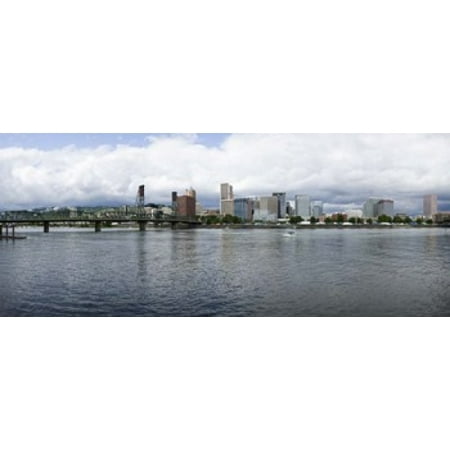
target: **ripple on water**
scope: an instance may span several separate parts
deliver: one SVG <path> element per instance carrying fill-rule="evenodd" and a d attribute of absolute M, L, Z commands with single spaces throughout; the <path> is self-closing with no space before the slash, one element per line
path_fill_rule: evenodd
<path fill-rule="evenodd" d="M 30 239 L 15 243 L 0 242 L 0 315 L 75 315 L 245 316 L 359 316 L 450 315 L 450 235 L 441 229 L 337 230 L 299 230 L 288 238 L 283 230 L 185 230 L 181 231 L 161 230 L 142 233 L 126 230 L 97 233 L 72 230 L 65 232 L 42 233 L 24 231 Z"/>

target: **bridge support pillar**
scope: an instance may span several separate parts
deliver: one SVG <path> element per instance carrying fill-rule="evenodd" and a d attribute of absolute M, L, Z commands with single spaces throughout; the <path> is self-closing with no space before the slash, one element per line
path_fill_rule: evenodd
<path fill-rule="evenodd" d="M 145 231 L 146 229 L 147 222 L 145 221 L 138 221 L 139 229 L 139 231 Z"/>
<path fill-rule="evenodd" d="M 50 223 L 48 221 L 44 221 L 43 228 L 44 233 L 48 233 L 50 228 Z"/>
<path fill-rule="evenodd" d="M 101 221 L 95 221 L 95 232 L 100 232 L 101 230 Z"/>

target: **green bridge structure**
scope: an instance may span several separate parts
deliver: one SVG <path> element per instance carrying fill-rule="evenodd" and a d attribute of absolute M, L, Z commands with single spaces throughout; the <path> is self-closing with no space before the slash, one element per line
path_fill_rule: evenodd
<path fill-rule="evenodd" d="M 107 217 L 75 217 L 77 218 L 63 217 L 28 218 L 12 217 L 0 218 L 0 237 L 3 236 L 3 228 L 9 229 L 10 228 L 14 229 L 15 227 L 31 225 L 44 227 L 42 232 L 49 233 L 51 225 L 75 224 L 92 225 L 95 232 L 101 232 L 102 226 L 116 224 L 137 223 L 139 231 L 145 231 L 148 224 L 151 223 L 155 226 L 169 225 L 173 228 L 180 226 L 191 228 L 201 224 L 195 217 L 173 216 L 158 217 L 148 216 L 139 216 L 135 217 L 125 216 L 109 216 Z"/>

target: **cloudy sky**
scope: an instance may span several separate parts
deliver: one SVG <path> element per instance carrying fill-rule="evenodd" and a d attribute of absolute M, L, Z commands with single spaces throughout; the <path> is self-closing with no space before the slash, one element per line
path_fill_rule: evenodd
<path fill-rule="evenodd" d="M 450 210 L 450 134 L 138 134 L 0 134 L 0 210 L 48 206 L 117 205 L 134 203 L 138 184 L 146 184 L 146 202 L 170 203 L 170 193 L 174 190 L 181 192 L 191 186 L 195 188 L 200 202 L 206 207 L 218 207 L 219 183 L 228 181 L 233 185 L 236 196 L 268 195 L 276 191 L 287 192 L 287 199 L 293 199 L 295 194 L 310 194 L 313 199 L 323 200 L 327 212 L 359 207 L 371 195 L 395 200 L 395 212 L 420 213 L 422 206 L 422 195 L 429 193 L 438 193 L 440 210 Z"/>

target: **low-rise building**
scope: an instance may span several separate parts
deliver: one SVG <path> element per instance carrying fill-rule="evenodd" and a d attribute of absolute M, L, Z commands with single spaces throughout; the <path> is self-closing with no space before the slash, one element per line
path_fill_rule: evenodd
<path fill-rule="evenodd" d="M 439 212 L 433 215 L 433 221 L 438 224 L 450 224 L 450 211 L 441 211 L 443 212 Z"/>

